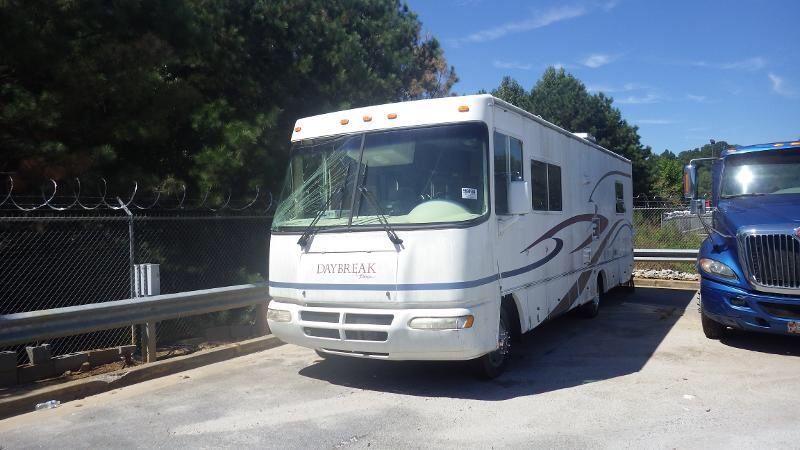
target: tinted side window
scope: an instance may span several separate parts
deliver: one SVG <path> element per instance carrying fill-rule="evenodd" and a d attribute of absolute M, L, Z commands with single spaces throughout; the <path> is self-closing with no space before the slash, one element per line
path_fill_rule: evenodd
<path fill-rule="evenodd" d="M 625 213 L 626 211 L 624 199 L 624 185 L 620 182 L 615 182 L 616 209 L 616 213 Z"/>
<path fill-rule="evenodd" d="M 508 214 L 508 208 L 507 196 L 508 186 L 508 141 L 507 136 L 500 133 L 494 132 L 494 169 L 495 189 L 494 193 L 495 205 L 495 210 L 497 214 Z"/>
<path fill-rule="evenodd" d="M 520 181 L 524 180 L 523 171 L 523 157 L 522 142 L 510 136 L 509 140 L 510 144 L 510 173 L 511 181 Z"/>
<path fill-rule="evenodd" d="M 562 211 L 562 197 L 561 174 L 561 170 L 560 166 L 549 164 L 547 165 L 548 173 L 548 210 L 553 211 Z"/>
<path fill-rule="evenodd" d="M 532 205 L 534 210 L 545 211 L 547 210 L 547 166 L 545 163 L 534 160 L 531 161 L 532 193 Z"/>

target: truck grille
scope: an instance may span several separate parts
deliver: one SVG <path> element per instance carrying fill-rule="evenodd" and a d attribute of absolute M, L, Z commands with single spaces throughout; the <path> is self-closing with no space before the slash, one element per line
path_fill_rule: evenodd
<path fill-rule="evenodd" d="M 756 233 L 743 236 L 740 241 L 740 251 L 743 262 L 751 282 L 763 290 L 777 292 L 783 290 L 795 290 L 800 289 L 800 241 L 790 234 L 778 233 L 761 234 Z"/>

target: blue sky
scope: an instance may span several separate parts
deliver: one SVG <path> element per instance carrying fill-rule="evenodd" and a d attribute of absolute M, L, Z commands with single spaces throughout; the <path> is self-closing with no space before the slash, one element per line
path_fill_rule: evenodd
<path fill-rule="evenodd" d="M 505 74 L 514 77 L 527 89 L 532 87 L 547 65 L 562 66 L 594 91 L 603 91 L 614 98 L 625 119 L 639 126 L 643 143 L 659 153 L 667 149 L 677 152 L 702 145 L 712 138 L 742 145 L 800 138 L 800 1 L 663 1 L 603 0 L 595 1 L 407 0 L 411 9 L 417 12 L 426 32 L 442 41 L 448 61 L 455 66 L 461 80 L 454 89 L 462 95 L 495 88 Z"/>

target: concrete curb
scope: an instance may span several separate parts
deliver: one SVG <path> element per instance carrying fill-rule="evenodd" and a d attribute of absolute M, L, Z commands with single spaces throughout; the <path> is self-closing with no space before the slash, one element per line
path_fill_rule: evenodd
<path fill-rule="evenodd" d="M 0 393 L 0 420 L 16 415 L 33 411 L 36 404 L 52 400 L 58 400 L 63 403 L 149 380 L 188 370 L 283 345 L 274 335 L 268 335 L 218 347 L 207 351 L 200 351 L 195 353 L 91 377 L 55 385 L 38 388 Z"/>
<path fill-rule="evenodd" d="M 662 288 L 669 289 L 692 290 L 696 291 L 700 289 L 700 281 L 671 280 L 655 279 L 635 278 L 634 281 L 636 287 L 649 288 Z"/>

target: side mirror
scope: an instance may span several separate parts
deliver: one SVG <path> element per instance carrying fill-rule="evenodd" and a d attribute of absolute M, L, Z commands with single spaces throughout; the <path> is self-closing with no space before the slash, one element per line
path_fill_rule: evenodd
<path fill-rule="evenodd" d="M 683 189 L 685 198 L 691 200 L 697 198 L 697 167 L 692 164 L 684 166 L 683 181 Z"/>
<path fill-rule="evenodd" d="M 528 182 L 524 181 L 511 181 L 509 185 L 508 194 L 508 204 L 509 214 L 523 214 L 531 211 L 531 205 Z"/>

